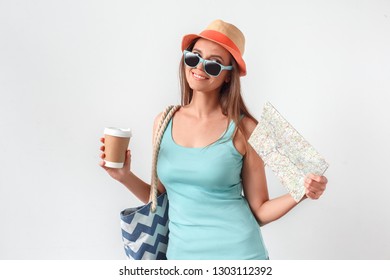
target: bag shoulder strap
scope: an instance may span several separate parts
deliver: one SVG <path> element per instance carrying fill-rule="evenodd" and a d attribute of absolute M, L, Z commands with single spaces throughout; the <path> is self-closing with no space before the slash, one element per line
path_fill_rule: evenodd
<path fill-rule="evenodd" d="M 151 212 L 155 212 L 157 207 L 157 195 L 158 191 L 157 188 L 158 184 L 157 165 L 157 161 L 161 142 L 166 128 L 174 113 L 182 106 L 178 105 L 170 105 L 164 110 L 159 120 L 159 121 L 154 138 L 153 144 L 152 171 L 152 176 L 150 194 L 149 201 L 152 202 L 151 207 Z"/>

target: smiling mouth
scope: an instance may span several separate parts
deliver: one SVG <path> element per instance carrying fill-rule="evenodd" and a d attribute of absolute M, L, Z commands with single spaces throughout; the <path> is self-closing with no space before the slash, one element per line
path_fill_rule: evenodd
<path fill-rule="evenodd" d="M 192 73 L 193 77 L 197 80 L 203 80 L 207 79 L 207 77 L 197 74 L 193 72 Z"/>

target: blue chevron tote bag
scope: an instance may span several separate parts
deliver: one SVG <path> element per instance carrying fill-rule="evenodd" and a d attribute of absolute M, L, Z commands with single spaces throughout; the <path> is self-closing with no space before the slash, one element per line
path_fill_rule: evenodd
<path fill-rule="evenodd" d="M 121 218 L 122 238 L 124 243 L 124 247 L 127 258 L 137 260 L 166 260 L 166 252 L 168 241 L 168 202 L 166 193 L 162 193 L 157 199 L 157 207 L 155 212 L 151 211 L 152 202 L 140 207 L 124 209 L 121 213 Z"/>
<path fill-rule="evenodd" d="M 166 192 L 157 197 L 157 192 L 158 179 L 156 167 L 159 150 L 162 137 L 169 121 L 173 115 L 181 106 L 168 106 L 162 114 L 158 126 L 157 132 L 155 136 L 154 143 L 152 165 L 152 181 L 151 185 L 149 203 L 145 205 L 134 208 L 127 208 L 120 213 L 121 220 L 122 238 L 126 255 L 128 259 L 137 260 L 166 260 L 166 251 L 168 243 L 168 238 L 169 232 L 168 225 L 169 221 L 168 216 L 168 201 Z"/>

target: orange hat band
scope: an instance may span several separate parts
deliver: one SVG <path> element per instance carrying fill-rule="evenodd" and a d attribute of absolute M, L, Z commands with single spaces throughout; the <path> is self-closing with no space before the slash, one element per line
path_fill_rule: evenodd
<path fill-rule="evenodd" d="M 239 53 L 241 53 L 235 43 L 224 34 L 220 32 L 213 30 L 204 30 L 199 34 L 201 37 L 208 38 L 212 40 L 216 41 L 231 48 Z"/>

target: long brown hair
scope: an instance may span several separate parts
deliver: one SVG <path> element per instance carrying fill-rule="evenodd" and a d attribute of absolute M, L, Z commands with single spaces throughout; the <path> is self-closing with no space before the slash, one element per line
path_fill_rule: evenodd
<path fill-rule="evenodd" d="M 238 65 L 232 56 L 231 57 L 233 68 L 230 72 L 231 76 L 229 82 L 224 84 L 221 88 L 219 95 L 219 99 L 223 114 L 227 116 L 229 123 L 232 119 L 237 127 L 246 138 L 250 135 L 245 131 L 241 121 L 242 116 L 247 117 L 254 121 L 257 125 L 257 120 L 252 116 L 246 106 L 242 97 L 241 86 Z M 186 77 L 185 71 L 184 58 L 182 57 L 180 62 L 179 71 L 179 75 L 181 91 L 181 105 L 183 106 L 188 104 L 191 102 L 193 95 L 193 91 L 190 87 Z M 197 40 L 196 38 L 189 46 L 187 50 L 191 51 Z"/>

